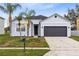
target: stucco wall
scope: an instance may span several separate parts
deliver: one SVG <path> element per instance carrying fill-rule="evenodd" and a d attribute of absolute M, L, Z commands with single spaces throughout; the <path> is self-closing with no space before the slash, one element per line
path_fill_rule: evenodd
<path fill-rule="evenodd" d="M 32 20 L 31 18 L 31 21 L 29 31 L 29 36 L 34 36 L 34 24 L 40 24 L 38 23 L 42 20 L 38 19 L 34 19 Z M 12 22 L 11 31 L 11 36 L 20 36 L 20 32 L 16 31 L 17 26 L 16 26 L 18 23 L 18 21 L 16 20 Z M 24 21 L 26 20 L 22 20 L 21 23 L 25 24 L 26 28 L 26 29 L 23 33 L 22 31 L 21 34 L 23 37 L 24 35 L 27 36 L 27 26 L 26 27 L 27 22 Z M 38 36 L 39 34 L 40 30 L 39 32 L 38 30 Z M 40 28 L 39 27 L 39 29 L 40 29 Z"/>
<path fill-rule="evenodd" d="M 20 32 L 18 31 L 16 31 L 17 26 L 16 25 L 18 24 L 18 20 L 17 22 L 16 20 L 12 22 L 11 31 L 11 36 L 20 36 Z M 20 23 L 25 25 L 25 31 L 21 31 L 21 36 L 27 36 L 27 22 L 26 22 L 23 20 L 24 21 L 20 21 L 22 22 Z M 30 25 L 29 32 L 29 36 L 33 35 L 31 33 L 31 23 Z"/>

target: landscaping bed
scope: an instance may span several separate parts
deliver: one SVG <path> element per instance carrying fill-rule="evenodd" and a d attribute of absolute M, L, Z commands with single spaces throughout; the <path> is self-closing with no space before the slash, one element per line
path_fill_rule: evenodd
<path fill-rule="evenodd" d="M 27 49 L 24 53 L 23 49 L 0 49 L 0 56 L 42 56 L 50 50 L 44 50 L 38 49 L 40 50 L 36 49 L 38 50 L 32 49 L 27 50 L 29 49 Z"/>
<path fill-rule="evenodd" d="M 12 37 L 8 34 L 4 34 L 6 35 L 0 35 L 0 47 L 23 47 L 23 42 L 21 38 L 19 37 Z M 27 38 L 26 37 L 26 42 L 25 46 L 28 47 L 48 47 L 48 46 L 47 42 L 46 42 L 44 37 L 39 37 L 37 38 L 31 37 Z"/>
<path fill-rule="evenodd" d="M 71 36 L 70 38 L 75 39 L 73 40 L 79 41 L 79 36 Z"/>

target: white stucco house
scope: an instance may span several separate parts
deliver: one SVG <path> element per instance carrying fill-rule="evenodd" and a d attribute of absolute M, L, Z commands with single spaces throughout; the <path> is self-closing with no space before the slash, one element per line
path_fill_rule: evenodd
<path fill-rule="evenodd" d="M 61 36 L 70 37 L 71 35 L 71 25 L 69 21 L 65 18 L 55 13 L 56 14 L 54 14 L 49 17 L 44 16 L 40 15 L 36 16 L 32 16 L 31 19 L 29 30 L 29 36 L 53 36 L 51 37 L 55 36 L 58 37 L 56 36 Z M 18 22 L 16 19 L 12 21 L 11 32 L 11 36 L 20 36 L 20 32 L 18 30 Z M 21 27 L 22 28 L 21 31 L 21 36 L 27 36 L 27 26 L 26 25 L 27 23 L 25 19 L 22 19 L 21 24 L 22 24 Z"/>
<path fill-rule="evenodd" d="M 4 34 L 5 30 L 4 32 L 4 18 L 0 17 L 0 34 Z"/>

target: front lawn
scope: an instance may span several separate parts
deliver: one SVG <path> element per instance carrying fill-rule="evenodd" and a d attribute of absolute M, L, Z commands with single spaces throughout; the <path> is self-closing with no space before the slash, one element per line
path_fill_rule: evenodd
<path fill-rule="evenodd" d="M 71 38 L 77 41 L 79 41 L 79 36 L 71 36 Z"/>
<path fill-rule="evenodd" d="M 23 49 L 0 49 L 0 56 L 42 56 L 50 50 L 37 50 L 33 49 L 32 51 L 32 49 L 28 50 L 26 50 L 24 54 Z"/>
<path fill-rule="evenodd" d="M 6 35 L 0 35 L 0 47 L 23 47 L 23 43 L 21 39 L 19 38 L 21 37 L 12 37 L 8 34 L 4 34 Z M 33 37 L 29 37 L 28 41 L 26 38 L 26 47 L 48 47 L 48 45 L 45 40 L 44 37 L 35 38 Z"/>

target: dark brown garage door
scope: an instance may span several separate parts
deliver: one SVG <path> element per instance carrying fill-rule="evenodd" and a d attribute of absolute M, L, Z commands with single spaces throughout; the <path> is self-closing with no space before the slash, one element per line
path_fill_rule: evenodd
<path fill-rule="evenodd" d="M 67 27 L 65 26 L 45 26 L 44 29 L 44 36 L 67 36 Z"/>

